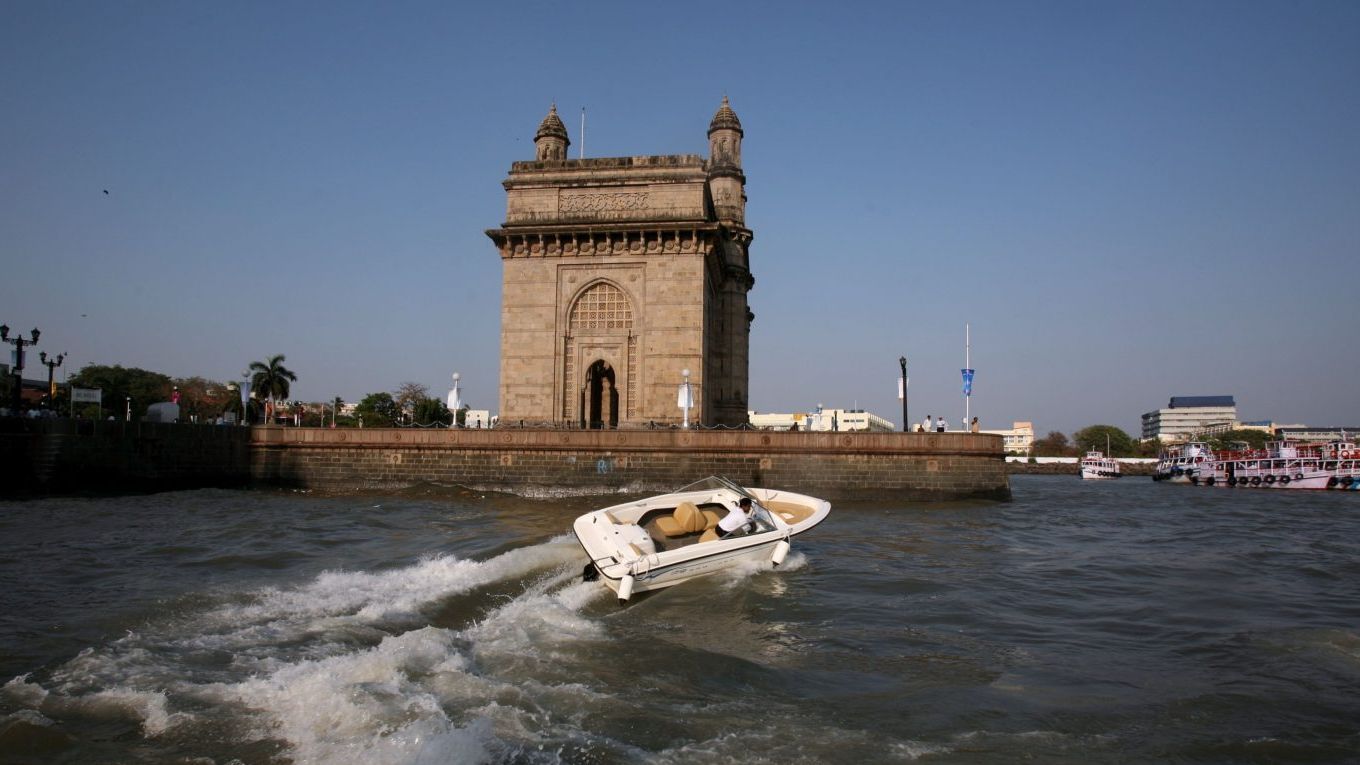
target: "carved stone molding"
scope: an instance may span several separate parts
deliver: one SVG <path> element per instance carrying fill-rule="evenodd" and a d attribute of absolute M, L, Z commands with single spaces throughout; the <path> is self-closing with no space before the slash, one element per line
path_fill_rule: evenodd
<path fill-rule="evenodd" d="M 559 205 L 560 212 L 566 213 L 622 212 L 644 210 L 648 208 L 648 192 L 612 192 L 610 193 L 591 193 L 561 194 Z"/>

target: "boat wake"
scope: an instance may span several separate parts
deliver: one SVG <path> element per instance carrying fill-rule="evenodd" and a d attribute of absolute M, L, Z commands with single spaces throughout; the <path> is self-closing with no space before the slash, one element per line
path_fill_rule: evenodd
<path fill-rule="evenodd" d="M 567 681 L 554 688 L 543 669 L 564 646 L 604 640 L 604 628 L 580 611 L 605 593 L 578 581 L 583 555 L 569 535 L 542 544 L 514 550 L 481 562 L 436 555 L 407 568 L 383 572 L 328 572 L 299 587 L 232 595 L 204 610 L 177 613 L 100 647 L 89 649 L 40 677 L 37 672 L 14 678 L 0 688 L 0 702 L 10 714 L 3 721 L 31 729 L 100 725 L 132 730 L 175 753 L 192 753 L 190 742 L 207 737 L 239 741 L 228 754 L 248 761 L 278 753 L 297 763 L 347 762 L 402 763 L 499 760 L 514 753 L 496 731 L 531 729 L 545 697 L 578 695 L 586 691 Z M 448 614 L 442 605 L 469 597 L 461 612 Z M 433 626 L 442 618 L 459 626 Z"/>

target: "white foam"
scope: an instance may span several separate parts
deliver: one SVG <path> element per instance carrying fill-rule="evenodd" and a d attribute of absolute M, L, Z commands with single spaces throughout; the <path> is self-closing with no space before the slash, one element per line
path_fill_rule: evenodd
<path fill-rule="evenodd" d="M 438 697 L 428 689 L 432 675 L 464 676 L 467 663 L 455 651 L 455 634 L 432 626 L 388 638 L 369 650 L 281 666 L 268 676 L 255 678 L 223 689 L 225 695 L 265 713 L 265 722 L 258 735 L 287 740 L 293 761 L 300 763 L 350 762 L 391 763 L 478 761 L 487 759 L 492 738 L 485 724 L 458 728 L 445 713 Z"/>

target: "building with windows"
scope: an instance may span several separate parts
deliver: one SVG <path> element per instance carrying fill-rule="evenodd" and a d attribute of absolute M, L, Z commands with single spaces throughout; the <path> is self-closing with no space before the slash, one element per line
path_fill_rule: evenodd
<path fill-rule="evenodd" d="M 1165 443 L 1180 443 L 1204 435 L 1233 429 L 1237 424 L 1237 412 L 1234 397 L 1227 395 L 1214 396 L 1180 396 L 1171 398 L 1168 407 L 1142 414 L 1142 436 L 1144 440 L 1159 439 Z"/>
<path fill-rule="evenodd" d="M 1282 426 L 1275 429 L 1275 433 L 1280 439 L 1313 442 L 1348 441 L 1354 443 L 1360 436 L 1360 426 Z"/>
<path fill-rule="evenodd" d="M 891 432 L 897 430 L 892 422 L 862 409 L 828 409 L 819 407 L 816 411 L 804 413 L 762 413 L 751 411 L 747 413 L 750 426 L 760 429 L 781 430 L 793 430 L 826 432 L 831 431 L 843 432 L 848 431 Z"/>
<path fill-rule="evenodd" d="M 1031 451 L 1034 439 L 1034 431 L 1032 422 L 1026 421 L 1014 421 L 1011 429 L 988 429 L 979 431 L 983 433 L 1001 435 L 1003 439 L 1005 453 L 1013 455 L 1028 455 Z"/>

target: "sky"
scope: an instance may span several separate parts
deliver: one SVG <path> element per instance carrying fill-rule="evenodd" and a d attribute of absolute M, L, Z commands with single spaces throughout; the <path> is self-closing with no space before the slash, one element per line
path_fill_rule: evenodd
<path fill-rule="evenodd" d="M 578 153 L 581 109 L 586 109 L 586 157 L 706 153 L 706 126 L 726 94 L 742 123 L 753 275 L 750 408 L 765 412 L 861 407 L 901 424 L 898 356 L 908 357 L 910 417 L 961 417 L 966 324 L 976 376 L 969 409 L 989 428 L 1028 419 L 1039 434 L 1110 423 L 1137 434 L 1141 415 L 1183 395 L 1234 395 L 1242 419 L 1318 425 L 1360 425 L 1357 271 L 1360 231 L 1360 2 L 836 2 L 353 3 L 4 2 L 0 43 L 0 321 L 17 331 L 41 328 L 40 351 L 69 354 L 59 376 L 93 363 L 139 367 L 173 376 L 236 380 L 250 362 L 285 353 L 299 400 L 353 400 L 415 381 L 442 398 L 455 371 L 471 407 L 497 409 L 501 262 L 485 231 L 503 224 L 510 162 L 533 158 L 533 132 L 555 102 Z"/>

